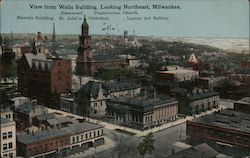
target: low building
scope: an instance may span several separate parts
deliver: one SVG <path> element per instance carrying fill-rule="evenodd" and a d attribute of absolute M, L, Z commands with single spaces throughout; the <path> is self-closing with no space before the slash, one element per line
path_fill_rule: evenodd
<path fill-rule="evenodd" d="M 1 149 L 0 151 L 1 155 L 0 156 L 3 158 L 11 158 L 16 157 L 16 126 L 15 122 L 8 119 L 7 119 L 0 117 L 0 122 L 1 126 L 0 133 L 1 131 L 0 146 L 1 144 L 0 149 Z"/>
<path fill-rule="evenodd" d="M 200 114 L 198 113 L 204 112 L 213 108 L 218 108 L 219 104 L 219 94 L 220 93 L 209 90 L 200 89 L 196 89 L 190 92 L 188 92 L 184 89 L 179 89 L 178 93 L 177 91 L 176 93 L 179 103 L 178 111 L 180 114 L 189 115 Z"/>
<path fill-rule="evenodd" d="M 156 76 L 155 81 L 156 79 L 156 85 L 159 93 L 162 94 L 170 94 L 170 91 L 178 87 L 178 83 L 181 82 L 189 80 L 194 80 L 199 77 L 199 72 L 197 71 L 181 68 L 178 65 L 174 70 L 171 66 L 171 69 L 167 71 L 158 71 L 156 72 Z"/>
<path fill-rule="evenodd" d="M 64 128 L 64 126 L 60 127 L 56 126 L 52 127 L 48 126 L 45 128 L 35 128 L 35 125 L 29 129 L 27 133 L 19 133 L 17 138 L 18 148 L 18 156 L 29 157 L 61 157 L 72 154 L 77 151 L 83 151 L 89 149 L 89 147 L 94 147 L 105 144 L 104 133 L 104 127 L 100 125 L 87 122 L 77 123 L 79 122 L 73 122 L 75 123 L 67 124 Z M 50 119 L 46 120 L 49 122 Z"/>
<path fill-rule="evenodd" d="M 74 124 L 67 126 L 69 127 L 67 127 L 61 129 L 65 131 L 70 135 L 70 142 L 71 148 L 81 148 L 85 150 L 89 148 L 90 147 L 95 147 L 104 144 L 105 141 L 104 138 L 103 126 L 96 124 L 85 122 L 82 123 Z"/>
<path fill-rule="evenodd" d="M 62 94 L 60 98 L 60 110 L 71 113 L 76 114 L 77 114 L 77 105 L 74 99 L 74 96 L 71 94 L 67 95 L 69 94 Z"/>
<path fill-rule="evenodd" d="M 226 80 L 226 77 L 201 77 L 196 79 L 195 78 L 195 82 L 197 86 L 198 87 L 204 89 L 212 89 L 216 86 L 217 86 Z"/>
<path fill-rule="evenodd" d="M 177 118 L 178 108 L 178 103 L 174 98 L 166 97 L 168 96 L 157 97 L 154 95 L 153 97 L 143 96 L 136 97 L 132 98 L 126 96 L 117 98 L 115 98 L 108 100 L 107 105 L 107 115 L 112 122 L 116 124 L 119 124 L 130 127 L 143 130 L 146 129 L 156 126 L 160 125 L 169 121 L 175 120 Z"/>
<path fill-rule="evenodd" d="M 37 157 L 39 156 L 44 157 L 42 156 L 52 157 L 57 153 L 66 148 L 70 145 L 70 141 L 67 132 L 64 131 L 60 129 L 51 129 L 47 130 L 42 130 L 32 133 L 22 133 L 18 135 L 17 140 L 18 149 L 17 152 L 18 156 L 22 156 L 26 158 L 31 157 Z"/>
<path fill-rule="evenodd" d="M 42 106 L 37 104 L 36 100 L 34 100 L 30 102 L 26 102 L 20 105 L 16 108 L 14 112 L 15 116 L 15 121 L 17 122 L 17 126 L 18 130 L 22 131 L 23 130 L 28 127 L 32 125 L 32 120 L 35 116 L 43 114 L 48 112 L 46 108 L 47 107 Z"/>
<path fill-rule="evenodd" d="M 216 158 L 217 154 L 218 155 L 217 151 L 216 151 L 208 145 L 205 143 L 192 147 L 191 147 L 176 153 L 174 153 L 170 156 L 166 158 Z"/>
<path fill-rule="evenodd" d="M 250 147 L 250 114 L 240 112 L 232 110 L 226 109 L 217 112 L 194 119 L 191 121 L 187 121 L 187 135 L 193 140 L 200 140 L 205 141 L 220 142 L 226 144 L 227 144 L 238 147 L 249 149 Z"/>
<path fill-rule="evenodd" d="M 250 115 L 250 97 L 244 97 L 246 98 L 242 98 L 242 99 L 235 102 L 234 103 L 234 110 L 242 112 L 249 113 Z"/>

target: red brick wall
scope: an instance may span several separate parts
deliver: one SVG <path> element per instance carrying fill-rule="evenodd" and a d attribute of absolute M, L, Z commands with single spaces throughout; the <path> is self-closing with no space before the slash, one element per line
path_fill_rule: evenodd
<path fill-rule="evenodd" d="M 53 66 L 51 73 L 51 93 L 65 93 L 71 90 L 72 71 L 71 66 L 71 60 L 63 59 L 58 59 L 60 60 L 56 60 Z"/>

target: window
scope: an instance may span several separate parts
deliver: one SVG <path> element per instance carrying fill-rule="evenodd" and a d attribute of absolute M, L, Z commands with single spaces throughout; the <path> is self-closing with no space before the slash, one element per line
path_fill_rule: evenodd
<path fill-rule="evenodd" d="M 83 135 L 81 135 L 81 139 L 83 142 Z"/>
<path fill-rule="evenodd" d="M 91 139 L 92 136 L 92 135 L 93 134 L 89 133 Z"/>
<path fill-rule="evenodd" d="M 13 158 L 13 153 L 9 153 L 9 157 L 12 158 Z"/>
<path fill-rule="evenodd" d="M 12 132 L 8 132 L 8 138 L 12 138 Z"/>
<path fill-rule="evenodd" d="M 13 147 L 13 145 L 11 141 L 9 144 L 9 149 L 12 149 Z"/>
<path fill-rule="evenodd" d="M 7 148 L 7 143 L 6 143 L 4 144 L 3 145 L 3 150 L 7 150 L 8 146 Z"/>
<path fill-rule="evenodd" d="M 5 131 L 2 136 L 3 139 L 7 139 L 7 133 Z"/>
<path fill-rule="evenodd" d="M 77 142 L 79 142 L 79 136 L 77 136 L 76 139 Z"/>
<path fill-rule="evenodd" d="M 94 138 L 96 136 L 96 132 L 94 130 Z"/>
<path fill-rule="evenodd" d="M 75 137 L 72 138 L 73 143 L 75 143 Z"/>
<path fill-rule="evenodd" d="M 86 134 L 85 133 L 85 138 L 88 139 L 88 135 Z"/>
<path fill-rule="evenodd" d="M 97 133 L 98 137 L 100 134 L 98 129 Z"/>

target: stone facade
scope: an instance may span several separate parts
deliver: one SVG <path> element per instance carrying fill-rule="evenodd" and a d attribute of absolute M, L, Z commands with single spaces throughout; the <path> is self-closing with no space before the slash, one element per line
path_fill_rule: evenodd
<path fill-rule="evenodd" d="M 133 98 L 125 97 L 114 98 L 112 99 L 107 102 L 107 114 L 111 121 L 117 124 L 123 125 L 142 130 L 157 126 L 162 124 L 176 119 L 177 118 L 178 110 L 178 103 L 174 98 L 166 97 L 156 97 L 152 98 L 143 96 L 145 97 L 137 97 Z"/>
<path fill-rule="evenodd" d="M 8 119 L 2 118 L 1 116 L 0 120 L 1 128 L 0 133 L 1 131 L 0 146 L 0 151 L 1 155 L 0 156 L 3 158 L 9 158 L 16 157 L 16 126 L 15 122 Z"/>

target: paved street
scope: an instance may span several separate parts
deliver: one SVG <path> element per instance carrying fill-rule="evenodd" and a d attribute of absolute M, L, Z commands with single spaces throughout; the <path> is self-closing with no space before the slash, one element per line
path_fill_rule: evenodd
<path fill-rule="evenodd" d="M 142 131 L 126 127 L 125 128 L 126 131 L 136 134 L 132 136 L 127 134 L 120 133 L 116 129 L 124 130 L 124 127 L 105 122 L 92 119 L 88 118 L 87 120 L 91 122 L 100 124 L 105 126 L 105 133 L 106 137 L 105 140 L 105 144 L 95 148 L 91 148 L 86 151 L 78 153 L 68 157 L 69 158 L 78 158 L 82 157 L 91 158 L 95 157 L 96 158 L 132 158 L 130 157 L 136 158 L 140 158 L 140 155 L 138 155 L 137 146 L 142 140 L 145 135 L 151 132 L 154 133 L 155 144 L 155 149 L 152 154 L 144 157 L 147 158 L 158 158 L 165 157 L 169 155 L 173 152 L 177 152 L 182 149 L 172 144 L 177 142 L 186 138 L 186 120 L 191 120 L 194 118 L 200 117 L 207 114 L 213 113 L 213 112 L 223 108 L 232 108 L 232 101 L 222 100 L 221 99 L 219 108 L 208 111 L 195 116 L 188 116 L 184 118 L 181 117 L 176 120 L 172 122 L 167 123 L 161 126 L 153 128 L 148 130 Z M 79 118 L 83 117 L 59 111 L 58 110 L 50 109 L 51 112 L 56 112 L 57 114 Z"/>

